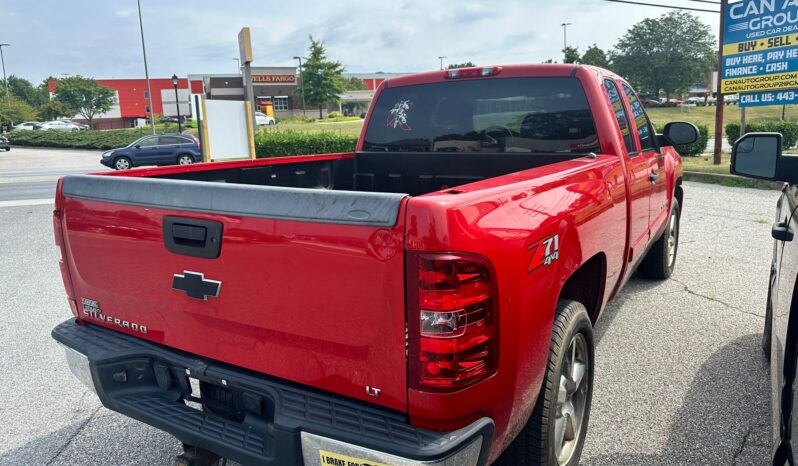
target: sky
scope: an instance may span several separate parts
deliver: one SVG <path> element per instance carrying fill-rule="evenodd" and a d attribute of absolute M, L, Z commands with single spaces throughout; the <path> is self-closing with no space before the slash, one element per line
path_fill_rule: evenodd
<path fill-rule="evenodd" d="M 292 66 L 296 55 L 306 56 L 309 34 L 324 41 L 330 58 L 343 62 L 348 72 L 414 72 L 439 68 L 438 56 L 446 56 L 445 64 L 470 61 L 479 65 L 541 62 L 547 59 L 561 59 L 564 21 L 572 23 L 567 30 L 568 45 L 584 50 L 594 42 L 603 49 L 611 48 L 630 26 L 646 18 L 665 14 L 669 9 L 606 2 L 602 0 L 397 0 L 393 1 L 317 0 L 229 0 L 225 1 L 141 0 L 142 13 L 150 77 L 185 76 L 189 74 L 237 73 L 237 34 L 244 25 L 251 28 L 255 66 Z M 143 78 L 144 72 L 136 0 L 0 0 L 0 43 L 12 44 L 4 49 L 6 72 L 37 83 L 49 76 L 80 75 L 98 78 Z M 653 3 L 706 8 L 712 5 L 684 0 L 644 0 Z M 694 13 L 717 33 L 718 14 Z"/>

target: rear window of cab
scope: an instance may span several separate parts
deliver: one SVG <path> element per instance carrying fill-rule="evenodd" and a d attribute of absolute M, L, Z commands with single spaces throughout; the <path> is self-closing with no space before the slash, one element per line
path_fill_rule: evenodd
<path fill-rule="evenodd" d="M 376 102 L 363 143 L 364 151 L 463 152 L 581 153 L 599 152 L 599 143 L 595 126 L 581 82 L 574 77 L 535 77 L 531 78 L 498 78 L 455 81 L 396 87 L 384 89 Z"/>

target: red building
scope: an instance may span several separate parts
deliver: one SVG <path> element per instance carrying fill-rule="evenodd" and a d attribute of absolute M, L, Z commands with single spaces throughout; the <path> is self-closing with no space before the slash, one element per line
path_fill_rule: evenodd
<path fill-rule="evenodd" d="M 149 118 L 146 95 L 147 88 L 146 79 L 98 79 L 97 83 L 116 91 L 116 101 L 114 105 L 109 111 L 94 118 L 93 125 L 95 129 L 107 129 L 132 127 L 136 125 L 137 120 Z M 155 115 L 176 116 L 175 93 L 171 78 L 150 78 L 150 84 L 152 95 L 152 109 Z M 181 77 L 178 81 L 178 97 L 180 101 L 180 115 L 192 115 L 188 80 Z M 53 95 L 57 92 L 58 80 L 49 80 L 48 85 L 49 92 Z M 74 120 L 88 123 L 81 115 L 75 115 Z"/>

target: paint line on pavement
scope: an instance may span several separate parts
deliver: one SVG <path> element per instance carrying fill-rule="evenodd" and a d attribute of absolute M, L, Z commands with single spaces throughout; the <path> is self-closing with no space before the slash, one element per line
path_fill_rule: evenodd
<path fill-rule="evenodd" d="M 32 183 L 53 182 L 57 182 L 60 176 L 31 176 L 27 177 L 0 177 L 0 184 L 17 184 Z"/>
<path fill-rule="evenodd" d="M 0 208 L 7 207 L 32 206 L 41 205 L 54 204 L 54 198 L 48 198 L 46 199 L 34 199 L 18 200 L 0 201 Z"/>

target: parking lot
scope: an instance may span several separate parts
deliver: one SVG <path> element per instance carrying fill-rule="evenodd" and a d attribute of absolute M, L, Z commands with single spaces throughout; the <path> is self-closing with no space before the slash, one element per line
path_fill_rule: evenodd
<path fill-rule="evenodd" d="M 662 283 L 633 278 L 605 312 L 596 329 L 597 355 L 593 406 L 582 464 L 595 465 L 687 464 L 765 464 L 769 453 L 769 372 L 760 345 L 772 242 L 770 232 L 777 192 L 686 183 L 678 264 L 673 278 Z M 0 267 L 0 371 L 3 375 L 0 387 L 0 464 L 168 464 L 181 447 L 171 436 L 102 408 L 95 397 L 74 379 L 64 363 L 62 352 L 49 336 L 50 329 L 70 316 L 58 270 L 51 223 L 51 195 L 58 174 L 100 171 L 99 152 L 17 149 L 0 155 L 0 243 L 5 247 Z"/>

